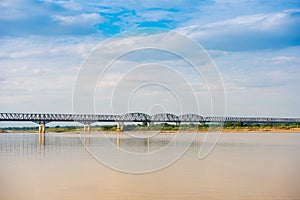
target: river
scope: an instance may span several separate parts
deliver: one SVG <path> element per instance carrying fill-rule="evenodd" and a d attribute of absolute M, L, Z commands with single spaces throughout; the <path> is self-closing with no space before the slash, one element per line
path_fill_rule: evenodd
<path fill-rule="evenodd" d="M 49 200 L 57 199 L 64 200 L 99 199 L 128 199 L 132 200 L 151 199 L 185 199 L 189 200 L 196 199 L 236 199 L 240 200 L 249 199 L 300 199 L 300 133 L 223 133 L 218 142 L 211 153 L 203 159 L 198 159 L 198 152 L 204 138 L 204 134 L 199 134 L 188 150 L 174 163 L 169 166 L 153 172 L 136 174 L 120 172 L 107 166 L 92 155 L 96 147 L 105 152 L 108 157 L 114 157 L 108 149 L 107 143 L 100 142 L 107 138 L 111 143 L 128 152 L 141 153 L 154 152 L 166 145 L 175 137 L 171 134 L 161 134 L 148 140 L 139 138 L 120 137 L 115 134 L 91 134 L 87 136 L 82 134 L 46 133 L 45 145 L 39 144 L 37 133 L 10 133 L 8 134 L 0 134 L 0 199 L 7 200 Z M 175 146 L 171 147 L 176 151 L 180 145 L 180 139 Z M 152 162 L 161 162 L 165 157 L 159 157 Z M 129 163 L 133 165 L 144 163 Z"/>

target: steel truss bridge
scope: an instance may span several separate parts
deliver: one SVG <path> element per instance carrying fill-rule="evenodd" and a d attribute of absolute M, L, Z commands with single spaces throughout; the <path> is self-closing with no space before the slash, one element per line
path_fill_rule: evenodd
<path fill-rule="evenodd" d="M 155 122 L 188 123 L 214 123 L 233 122 L 256 123 L 300 123 L 300 118 L 286 118 L 264 117 L 207 117 L 196 114 L 185 114 L 177 116 L 169 113 L 165 113 L 150 115 L 143 113 L 128 113 L 121 115 L 111 115 L 89 114 L 53 114 L 31 113 L 0 113 L 0 121 L 28 121 L 33 122 L 39 124 L 44 124 L 52 122 L 79 122 L 83 124 L 91 124 L 97 122 Z"/>
<path fill-rule="evenodd" d="M 156 122 L 165 123 L 169 122 L 178 124 L 183 123 L 219 123 L 232 122 L 255 123 L 300 123 L 300 118 L 285 118 L 263 117 L 205 117 L 200 115 L 194 114 L 185 114 L 177 116 L 177 115 L 166 113 L 155 114 L 150 116 L 150 115 L 143 113 L 128 113 L 121 115 L 110 115 L 88 114 L 55 114 L 33 113 L 0 113 L 0 121 L 28 121 L 33 122 L 39 124 L 39 143 L 44 144 L 45 142 L 45 124 L 52 122 L 78 122 L 84 124 L 84 131 L 89 131 L 91 123 L 100 122 L 117 122 L 117 129 L 122 131 L 124 122 L 145 122 L 148 124 Z"/>

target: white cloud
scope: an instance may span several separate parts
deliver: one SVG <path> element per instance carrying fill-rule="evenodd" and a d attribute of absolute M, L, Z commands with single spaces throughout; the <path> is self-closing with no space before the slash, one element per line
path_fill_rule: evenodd
<path fill-rule="evenodd" d="M 87 14 L 83 14 L 75 16 L 65 16 L 57 15 L 53 16 L 53 20 L 65 25 L 82 25 L 84 26 L 91 25 L 99 23 L 103 21 L 103 19 L 99 14 L 95 13 L 91 13 Z"/>
<path fill-rule="evenodd" d="M 64 7 L 64 8 L 72 10 L 77 11 L 83 10 L 84 6 L 80 3 L 75 1 L 61 1 L 45 0 L 47 1 L 55 3 Z"/>
<path fill-rule="evenodd" d="M 0 83 L 1 81 L 0 94 L 1 110 L 11 112 L 52 112 L 57 109 L 61 112 L 71 112 L 72 104 L 72 91 L 74 82 L 80 66 L 84 59 L 96 44 L 96 38 L 79 38 L 81 39 L 63 37 L 65 39 L 35 37 L 28 38 L 8 39 L 1 40 L 0 45 L 2 52 L 0 66 Z"/>
<path fill-rule="evenodd" d="M 288 46 L 299 45 L 299 41 L 300 37 L 298 33 L 300 21 L 300 9 L 295 9 L 293 10 L 289 10 L 276 13 L 264 14 L 259 14 L 247 16 L 241 16 L 231 19 L 207 24 L 202 26 L 196 25 L 178 28 L 179 31 L 197 40 L 206 47 L 210 49 L 233 50 L 246 50 L 257 49 L 280 48 Z"/>
<path fill-rule="evenodd" d="M 299 58 L 292 56 L 277 56 L 270 59 L 267 59 L 266 62 L 269 62 L 273 64 L 281 64 L 281 65 L 285 64 L 296 63 L 300 64 L 300 58 Z"/>
<path fill-rule="evenodd" d="M 49 38 L 40 39 L 30 38 L 16 40 L 14 39 L 3 41 L 0 46 L 3 50 L 0 65 L 0 78 L 1 84 L 0 88 L 2 111 L 45 112 L 71 112 L 72 96 L 73 85 L 81 63 L 96 44 L 97 38 L 87 39 L 72 39 L 66 38 L 49 41 Z M 228 108 L 229 114 L 258 115 L 262 113 L 272 113 L 273 106 L 278 106 L 284 99 L 279 95 L 284 95 L 289 103 L 300 98 L 294 91 L 295 86 L 299 86 L 298 79 L 300 75 L 299 68 L 295 63 L 298 59 L 297 54 L 299 48 L 281 50 L 248 52 L 231 52 L 216 50 L 210 50 L 221 70 L 221 74 L 225 82 L 226 89 L 229 95 Z M 163 57 L 163 55 L 152 54 L 153 60 L 145 58 L 147 54 L 138 54 L 138 59 L 121 59 L 120 62 L 114 63 L 114 68 L 108 73 L 103 82 L 104 90 L 97 93 L 96 98 L 99 108 L 99 112 L 109 112 L 110 100 L 109 92 L 116 86 L 122 74 L 132 67 L 138 64 L 155 61 L 178 69 L 182 75 L 190 75 L 189 80 L 194 80 L 193 84 L 198 86 L 196 92 L 201 102 L 201 114 L 208 114 L 209 96 L 206 91 L 205 84 L 194 79 L 193 74 L 186 65 L 171 57 Z M 130 92 L 132 88 L 145 81 L 161 79 L 177 92 L 183 96 L 187 90 L 170 73 L 148 69 L 132 75 L 122 80 L 124 84 L 120 87 L 118 91 Z M 150 46 L 159 42 L 155 35 L 130 36 L 113 41 L 104 46 L 102 59 L 117 55 L 121 51 L 125 51 L 129 47 L 139 47 L 143 41 Z M 155 103 L 155 99 L 160 98 L 159 103 L 164 104 L 172 95 L 163 95 L 163 92 L 158 92 L 154 86 L 140 93 L 135 99 L 136 105 L 135 109 L 147 111 L 148 107 Z M 290 104 L 277 107 L 278 116 L 287 112 L 294 116 L 297 108 L 291 109 Z M 170 39 L 168 46 L 177 45 L 182 47 L 182 51 L 191 52 L 182 42 Z M 167 108 L 169 112 L 178 112 L 176 102 L 172 101 Z M 194 111 L 188 99 L 183 100 L 185 105 L 190 107 L 185 109 L 190 112 Z M 122 102 L 116 101 L 122 112 L 124 108 Z M 219 89 L 218 85 L 208 84 L 215 89 Z M 262 105 L 255 107 L 255 103 L 262 101 Z M 275 64 L 279 61 L 284 61 L 285 65 Z M 272 103 L 267 104 L 268 100 Z"/>
<path fill-rule="evenodd" d="M 0 13 L 1 11 L 0 19 L 3 20 L 12 20 L 20 18 L 25 17 L 25 15 L 23 11 L 22 7 L 25 9 L 30 9 L 30 5 L 26 5 L 25 6 L 24 1 L 20 0 L 2 0 L 0 3 Z"/>
<path fill-rule="evenodd" d="M 45 37 L 33 36 L 35 37 L 17 38 L 9 38 L 0 40 L 0 47 L 4 50 L 0 52 L 0 58 L 4 60 L 13 59 L 21 59 L 31 57 L 47 57 L 49 58 L 53 56 L 65 55 L 83 58 L 85 58 L 95 45 L 98 39 L 100 42 L 103 38 L 85 37 L 80 38 L 69 37 L 65 37 L 62 39 L 54 37 L 50 37 L 44 38 Z"/>
<path fill-rule="evenodd" d="M 174 16 L 174 13 L 169 11 L 163 10 L 150 10 L 146 11 L 141 11 L 137 12 L 137 15 L 141 17 L 143 21 L 154 21 L 165 20 L 169 20 L 173 18 L 172 15 L 173 14 Z"/>

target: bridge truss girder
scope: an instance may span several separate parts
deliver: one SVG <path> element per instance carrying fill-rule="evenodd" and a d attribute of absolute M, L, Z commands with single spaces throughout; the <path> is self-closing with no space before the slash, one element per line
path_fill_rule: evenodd
<path fill-rule="evenodd" d="M 147 114 L 143 113 L 128 113 L 121 115 L 110 115 L 88 114 L 58 114 L 36 113 L 0 113 L 0 121 L 29 121 L 34 122 L 40 124 L 44 124 L 55 121 L 56 122 L 78 122 L 86 124 L 90 124 L 96 122 L 173 122 L 177 123 L 184 122 L 197 123 L 195 122 L 206 123 L 216 122 L 214 123 L 232 122 L 259 123 L 300 123 L 300 118 L 285 118 L 263 117 L 204 117 L 200 115 L 194 114 L 184 114 L 179 116 L 169 113 L 165 113 L 155 114 L 151 116 Z"/>

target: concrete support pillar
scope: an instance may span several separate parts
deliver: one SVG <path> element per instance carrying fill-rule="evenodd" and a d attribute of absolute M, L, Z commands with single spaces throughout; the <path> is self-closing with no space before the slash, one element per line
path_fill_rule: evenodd
<path fill-rule="evenodd" d="M 147 122 L 147 127 L 151 126 L 150 125 L 150 122 Z"/>
<path fill-rule="evenodd" d="M 176 127 L 177 126 L 180 126 L 180 122 L 175 122 Z"/>
<path fill-rule="evenodd" d="M 90 143 L 90 138 L 89 134 L 90 130 L 90 124 L 92 123 L 82 122 L 83 126 L 83 133 L 84 133 L 83 137 L 83 141 L 84 145 L 89 145 Z"/>
<path fill-rule="evenodd" d="M 38 143 L 41 145 L 45 145 L 45 123 L 40 123 L 39 126 L 39 131 L 38 135 L 39 135 L 38 139 Z"/>
<path fill-rule="evenodd" d="M 117 122 L 117 130 L 119 131 L 123 131 L 123 126 L 124 122 Z"/>
<path fill-rule="evenodd" d="M 45 134 L 45 123 L 40 123 L 39 126 L 39 134 Z"/>
<path fill-rule="evenodd" d="M 90 132 L 90 124 L 84 124 L 84 132 Z"/>

